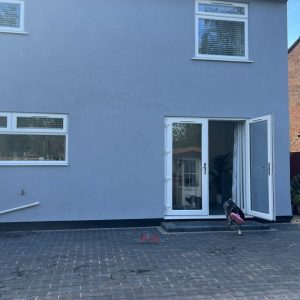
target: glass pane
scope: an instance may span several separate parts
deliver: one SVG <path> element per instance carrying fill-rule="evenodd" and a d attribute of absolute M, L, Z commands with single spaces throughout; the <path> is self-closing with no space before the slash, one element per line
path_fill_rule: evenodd
<path fill-rule="evenodd" d="M 0 116 L 0 128 L 7 128 L 7 117 L 5 116 Z"/>
<path fill-rule="evenodd" d="M 250 180 L 251 202 L 251 210 L 259 212 L 269 214 L 269 200 L 268 177 L 268 126 L 267 121 L 262 121 L 256 123 L 250 124 Z"/>
<path fill-rule="evenodd" d="M 198 21 L 198 29 L 199 34 L 198 39 L 198 50 L 199 54 L 217 55 L 234 56 L 245 56 L 245 22 L 205 19 L 200 18 Z"/>
<path fill-rule="evenodd" d="M 190 171 L 191 173 L 195 173 L 196 171 L 196 162 L 194 161 L 190 161 Z"/>
<path fill-rule="evenodd" d="M 243 7 L 230 6 L 222 5 L 209 4 L 199 3 L 198 6 L 198 10 L 199 12 L 218 13 L 224 14 L 241 15 L 245 15 L 245 8 Z"/>
<path fill-rule="evenodd" d="M 25 128 L 30 129 L 28 128 L 37 129 L 41 128 L 58 129 L 63 129 L 63 124 L 64 120 L 65 119 L 61 118 L 37 117 L 17 117 L 17 128 Z"/>
<path fill-rule="evenodd" d="M 202 210 L 202 191 L 201 187 L 202 183 L 201 172 L 202 147 L 201 142 L 201 132 L 202 128 L 201 124 L 196 124 L 174 123 L 172 129 L 173 155 L 172 159 L 173 163 L 173 197 L 172 202 L 173 206 L 173 210 Z"/>
<path fill-rule="evenodd" d="M 66 140 L 66 136 L 42 135 L 20 135 L 2 134 L 0 137 L 0 160 L 9 161 L 13 160 L 24 161 L 63 161 L 67 158 L 65 156 Z"/>
<path fill-rule="evenodd" d="M 14 3 L 7 3 L 4 2 L 0 3 L 0 26 L 3 27 L 7 27 L 20 28 L 20 8 L 21 10 L 20 4 Z"/>

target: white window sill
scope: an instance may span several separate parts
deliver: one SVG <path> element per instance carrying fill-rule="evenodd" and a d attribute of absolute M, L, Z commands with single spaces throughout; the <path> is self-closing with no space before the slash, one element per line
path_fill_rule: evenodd
<path fill-rule="evenodd" d="M 0 33 L 11 34 L 15 34 L 28 35 L 29 33 L 25 31 L 16 31 L 2 30 L 0 28 Z"/>
<path fill-rule="evenodd" d="M 191 60 L 214 61 L 230 62 L 245 63 L 254 63 L 254 61 L 245 59 L 232 59 L 228 58 L 230 59 L 224 58 L 216 58 L 200 57 L 192 57 Z"/>
<path fill-rule="evenodd" d="M 68 166 L 69 164 L 70 163 L 66 162 L 48 161 L 0 161 L 0 167 L 3 166 Z"/>

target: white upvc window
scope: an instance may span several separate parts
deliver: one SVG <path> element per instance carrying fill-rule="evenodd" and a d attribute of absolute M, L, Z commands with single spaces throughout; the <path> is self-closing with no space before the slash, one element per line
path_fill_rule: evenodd
<path fill-rule="evenodd" d="M 248 4 L 232 2 L 199 0 L 200 1 L 196 1 L 195 16 L 195 58 L 217 60 L 227 60 L 246 61 L 249 59 L 248 48 Z"/>
<path fill-rule="evenodd" d="M 20 0 L 0 0 L 0 32 L 5 32 L 20 33 L 24 32 L 24 1 Z"/>
<path fill-rule="evenodd" d="M 0 113 L 0 165 L 64 165 L 68 164 L 68 116 L 65 114 L 48 114 L 26 113 Z"/>

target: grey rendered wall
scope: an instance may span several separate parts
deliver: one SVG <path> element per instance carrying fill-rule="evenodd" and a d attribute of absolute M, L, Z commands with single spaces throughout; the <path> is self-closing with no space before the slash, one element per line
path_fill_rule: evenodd
<path fill-rule="evenodd" d="M 231 117 L 256 117 L 273 113 L 275 122 L 276 202 L 277 215 L 290 215 L 289 188 L 289 164 L 286 31 L 286 4 L 273 1 L 250 1 L 249 34 L 251 63 L 212 62 L 191 60 L 194 54 L 194 0 L 42 0 L 26 0 L 26 29 L 29 35 L 0 34 L 0 111 L 69 113 L 69 166 L 0 167 L 1 210 L 37 201 L 41 202 L 40 206 L 0 217 L 2 222 L 11 221 L 96 220 L 107 219 L 162 218 L 164 213 L 164 116 Z M 22 187 L 26 196 L 20 197 Z"/>

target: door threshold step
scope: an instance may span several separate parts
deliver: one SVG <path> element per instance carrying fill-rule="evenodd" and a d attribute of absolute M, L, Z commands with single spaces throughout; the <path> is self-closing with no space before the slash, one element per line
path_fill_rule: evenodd
<path fill-rule="evenodd" d="M 235 225 L 231 226 L 226 225 L 226 220 L 202 220 L 200 221 L 165 221 L 161 223 L 161 227 L 168 232 L 193 232 L 214 231 L 231 231 L 237 227 Z M 257 222 L 252 220 L 246 221 L 242 225 L 242 231 L 261 230 L 269 230 L 272 228 L 268 224 Z"/>

